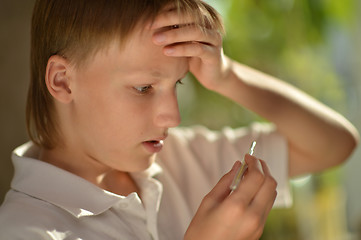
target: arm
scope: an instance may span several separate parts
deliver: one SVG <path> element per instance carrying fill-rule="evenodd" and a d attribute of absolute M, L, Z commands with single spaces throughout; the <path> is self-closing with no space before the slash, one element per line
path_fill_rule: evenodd
<path fill-rule="evenodd" d="M 339 114 L 316 100 L 290 85 L 277 79 L 235 62 L 231 62 L 232 65 L 230 73 L 226 80 L 227 84 L 220 86 L 217 91 L 221 94 L 228 97 L 247 108 L 257 113 L 275 124 L 280 132 L 288 139 L 289 145 L 289 175 L 293 176 L 311 172 L 315 172 L 338 164 L 346 160 L 356 146 L 358 139 L 358 133 L 351 123 Z"/>
<path fill-rule="evenodd" d="M 217 92 L 256 113 L 274 123 L 282 134 L 289 140 L 289 175 L 293 176 L 322 170 L 340 163 L 347 159 L 357 144 L 359 136 L 356 129 L 342 116 L 299 90 L 284 82 L 236 62 L 223 55 L 221 34 L 214 30 L 210 29 L 203 31 L 191 24 L 186 25 L 177 17 L 162 16 L 157 19 L 158 26 L 166 23 L 170 25 L 178 24 L 183 27 L 162 32 L 157 32 L 154 36 L 154 43 L 163 46 L 164 54 L 175 57 L 188 57 L 190 70 L 202 85 L 211 90 Z M 160 35 L 163 35 L 162 42 L 158 41 Z"/>

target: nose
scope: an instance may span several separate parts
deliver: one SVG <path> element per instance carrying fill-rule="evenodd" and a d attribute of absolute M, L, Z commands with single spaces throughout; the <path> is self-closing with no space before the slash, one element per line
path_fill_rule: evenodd
<path fill-rule="evenodd" d="M 169 93 L 165 94 L 159 98 L 156 105 L 156 109 L 154 117 L 154 124 L 158 127 L 165 128 L 169 128 L 178 126 L 180 124 L 181 120 L 176 92 L 174 91 L 173 93 Z"/>

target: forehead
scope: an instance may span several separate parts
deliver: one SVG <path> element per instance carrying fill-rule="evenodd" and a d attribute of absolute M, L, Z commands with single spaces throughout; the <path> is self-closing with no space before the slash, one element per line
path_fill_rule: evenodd
<path fill-rule="evenodd" d="M 152 35 L 154 34 L 154 30 L 147 28 L 136 28 L 129 36 L 125 42 L 121 44 L 115 40 L 105 52 L 109 66 L 114 68 L 115 71 L 131 74 L 141 73 L 150 75 L 152 77 L 156 78 L 181 77 L 177 75 L 184 75 L 188 70 L 188 62 L 186 57 L 168 57 L 163 54 L 163 47 L 155 45 L 152 41 Z"/>

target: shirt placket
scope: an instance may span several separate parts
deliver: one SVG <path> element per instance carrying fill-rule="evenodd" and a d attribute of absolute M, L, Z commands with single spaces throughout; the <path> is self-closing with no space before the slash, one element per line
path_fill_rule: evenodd
<path fill-rule="evenodd" d="M 157 221 L 159 209 L 163 188 L 161 183 L 157 180 L 153 178 L 149 177 L 143 178 L 145 177 L 139 177 L 141 178 L 136 177 L 135 179 L 137 183 L 141 190 L 142 196 L 142 202 L 143 208 L 145 212 L 146 223 L 147 231 L 152 240 L 159 240 L 158 227 L 158 221 Z"/>
<path fill-rule="evenodd" d="M 128 226 L 127 230 L 132 233 L 135 239 L 153 239 L 149 235 L 147 229 L 147 224 L 146 226 L 147 219 L 146 212 L 142 203 L 140 199 L 136 193 L 134 193 L 118 202 L 114 207 L 116 214 L 123 220 L 121 221 L 127 222 Z"/>

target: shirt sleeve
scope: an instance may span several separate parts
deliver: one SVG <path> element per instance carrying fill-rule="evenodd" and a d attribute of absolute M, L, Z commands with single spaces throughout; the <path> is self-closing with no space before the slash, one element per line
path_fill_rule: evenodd
<path fill-rule="evenodd" d="M 229 171 L 236 160 L 241 160 L 248 151 L 253 140 L 258 141 L 254 153 L 256 157 L 266 161 L 270 169 L 271 173 L 278 183 L 277 190 L 278 194 L 274 206 L 277 207 L 289 207 L 292 203 L 290 192 L 288 178 L 288 147 L 286 139 L 270 124 L 264 124 L 256 123 L 247 127 L 235 129 L 225 128 L 220 131 L 212 131 L 206 128 L 198 126 L 187 128 L 177 128 L 170 130 L 169 137 L 166 141 L 165 147 L 160 155 L 162 167 L 169 172 L 184 193 L 190 198 L 189 203 L 195 205 L 192 207 L 198 207 L 200 201 L 214 186 L 225 173 Z"/>

